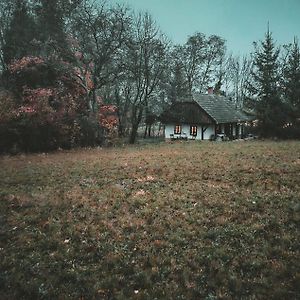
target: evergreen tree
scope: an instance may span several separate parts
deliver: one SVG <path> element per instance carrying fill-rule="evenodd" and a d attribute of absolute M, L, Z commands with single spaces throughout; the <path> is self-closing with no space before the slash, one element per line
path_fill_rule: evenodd
<path fill-rule="evenodd" d="M 36 33 L 36 25 L 33 17 L 30 13 L 27 5 L 25 0 L 17 0 L 9 28 L 7 30 L 4 34 L 3 58 L 5 63 L 8 64 L 15 59 L 19 59 L 25 56 L 34 54 L 34 48 L 33 41 L 35 37 Z"/>
<path fill-rule="evenodd" d="M 50 0 L 52 1 L 44 0 L 40 0 L 38 5 L 36 9 L 37 9 L 38 24 L 42 27 L 40 32 L 40 36 L 42 41 L 47 41 L 49 38 L 58 41 L 64 40 L 64 26 L 63 13 L 57 0 Z"/>
<path fill-rule="evenodd" d="M 291 106 L 295 116 L 299 118 L 300 112 L 300 53 L 298 41 L 295 38 L 292 46 L 291 51 L 288 57 L 287 63 L 284 70 L 285 90 L 285 94 L 288 102 Z"/>
<path fill-rule="evenodd" d="M 280 130 L 286 122 L 287 118 L 287 107 L 282 101 L 280 88 L 279 57 L 280 50 L 276 47 L 270 31 L 268 30 L 265 36 L 265 40 L 261 41 L 259 44 L 255 44 L 254 63 L 254 69 L 253 74 L 254 82 L 253 91 L 256 98 L 255 107 L 258 120 L 259 120 L 260 132 L 262 136 L 276 136 L 280 134 Z"/>
<path fill-rule="evenodd" d="M 59 56 L 66 60 L 70 60 L 70 51 L 69 46 L 66 40 L 65 25 L 65 16 L 67 13 L 66 8 L 63 4 L 67 1 L 55 0 L 38 0 L 35 9 L 36 11 L 38 28 L 39 28 L 38 38 L 42 46 L 40 50 L 42 55 L 50 57 L 48 56 L 52 55 Z"/>

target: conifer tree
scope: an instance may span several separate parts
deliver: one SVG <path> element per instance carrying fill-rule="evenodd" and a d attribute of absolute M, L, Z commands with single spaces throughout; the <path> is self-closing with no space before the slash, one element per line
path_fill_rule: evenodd
<path fill-rule="evenodd" d="M 291 105 L 294 115 L 299 118 L 300 112 L 300 51 L 298 42 L 295 37 L 290 53 L 288 57 L 287 63 L 284 69 L 285 92 L 285 95 L 289 104 Z"/>
<path fill-rule="evenodd" d="M 255 105 L 256 112 L 259 122 L 260 132 L 262 136 L 274 136 L 278 135 L 282 127 L 285 123 L 287 119 L 287 108 L 282 100 L 280 88 L 279 57 L 280 50 L 276 46 L 270 31 L 268 30 L 265 35 L 265 39 L 258 44 L 255 44 L 254 63 L 254 69 L 253 74 L 254 82 L 253 91 L 256 98 Z"/>
<path fill-rule="evenodd" d="M 25 0 L 17 0 L 11 21 L 9 27 L 4 34 L 3 58 L 5 63 L 8 64 L 15 59 L 19 59 L 25 56 L 34 54 L 34 48 L 33 41 L 35 37 L 36 33 L 36 25 L 33 17 L 29 10 Z"/>
<path fill-rule="evenodd" d="M 49 1 L 45 0 L 40 0 L 38 5 L 36 9 L 37 9 L 38 19 L 38 24 L 42 27 L 40 31 L 41 41 L 45 41 L 50 38 L 54 40 L 59 41 L 63 40 L 64 36 L 64 26 L 63 13 L 57 0 L 53 0 Z"/>
<path fill-rule="evenodd" d="M 54 54 L 56 57 L 60 57 L 66 60 L 70 61 L 72 56 L 67 40 L 66 27 L 66 16 L 71 12 L 67 9 L 73 9 L 65 4 L 70 1 L 64 0 L 37 0 L 35 7 L 37 17 L 38 31 L 38 40 L 41 41 L 41 47 L 40 51 L 43 56 L 50 56 Z"/>

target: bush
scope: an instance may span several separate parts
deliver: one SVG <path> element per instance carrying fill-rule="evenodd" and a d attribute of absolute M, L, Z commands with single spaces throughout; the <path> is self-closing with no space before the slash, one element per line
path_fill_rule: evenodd
<path fill-rule="evenodd" d="M 38 119 L 27 117 L 23 117 L 23 118 L 11 120 L 0 124 L 0 153 L 8 153 L 15 154 L 19 152 L 44 152 L 56 150 L 57 148 L 68 149 L 79 146 L 85 147 L 90 146 L 91 147 L 102 144 L 103 138 L 100 133 L 99 126 L 95 119 L 87 117 L 82 117 L 75 119 L 66 118 L 62 121 L 57 123 L 44 122 L 40 123 Z"/>
<path fill-rule="evenodd" d="M 35 124 L 33 125 L 30 120 L 22 120 L 20 121 L 12 121 L 8 123 L 0 125 L 0 152 L 4 153 L 8 153 L 15 154 L 22 151 L 27 152 L 41 152 L 54 150 L 61 146 L 56 142 L 61 139 L 60 135 L 59 130 L 50 124 L 45 124 L 41 125 Z"/>
<path fill-rule="evenodd" d="M 78 117 L 78 121 L 80 129 L 80 133 L 78 139 L 78 145 L 81 146 L 85 147 L 90 146 L 94 146 L 98 145 L 102 143 L 102 136 L 100 132 L 99 124 L 95 118 L 87 117 L 88 116 L 84 116 L 79 118 Z"/>
<path fill-rule="evenodd" d="M 82 83 L 78 79 L 78 70 L 69 66 L 69 64 L 61 61 L 57 62 L 37 57 L 25 57 L 15 61 L 11 64 L 6 72 L 2 74 L 7 90 L 0 92 L 0 152 L 6 152 L 13 153 L 21 151 L 32 152 L 50 151 L 60 148 L 68 149 L 77 146 L 94 146 L 100 143 L 99 127 L 96 116 L 90 118 L 86 116 L 89 114 L 88 106 L 87 91 L 82 87 Z"/>

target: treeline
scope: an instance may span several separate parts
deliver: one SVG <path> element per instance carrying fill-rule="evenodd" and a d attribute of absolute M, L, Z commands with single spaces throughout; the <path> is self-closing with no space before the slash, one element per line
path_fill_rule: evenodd
<path fill-rule="evenodd" d="M 253 54 L 246 57 L 235 57 L 226 50 L 226 40 L 216 35 L 208 36 L 198 32 L 188 38 L 184 45 L 173 45 L 161 31 L 150 14 L 136 12 L 127 7 L 118 5 L 109 5 L 107 1 L 69 0 L 16 0 L 12 1 L 0 0 L 0 53 L 1 71 L 0 112 L 0 151 L 42 151 L 79 146 L 92 146 L 102 144 L 110 138 L 113 132 L 120 137 L 127 137 L 130 143 L 135 143 L 139 126 L 145 123 L 149 128 L 159 117 L 164 108 L 174 101 L 180 101 L 188 98 L 195 92 L 205 92 L 208 87 L 213 87 L 216 93 L 225 94 L 240 108 L 245 108 L 257 116 L 259 133 L 268 136 L 299 136 L 300 92 L 300 63 L 298 42 L 277 48 L 269 31 L 263 41 L 256 44 Z M 118 122 L 113 118 L 107 118 L 104 122 L 98 119 L 108 114 L 99 113 L 102 107 L 115 112 Z M 114 104 L 117 110 L 112 109 L 106 104 Z"/>

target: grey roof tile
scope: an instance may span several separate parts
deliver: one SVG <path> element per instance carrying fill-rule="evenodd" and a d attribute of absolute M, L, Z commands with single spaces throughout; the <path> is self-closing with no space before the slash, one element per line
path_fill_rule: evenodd
<path fill-rule="evenodd" d="M 241 111 L 236 109 L 232 102 L 227 98 L 223 96 L 212 94 L 193 94 L 193 100 L 208 114 L 218 123 L 227 123 L 236 122 L 249 121 L 250 119 L 246 114 Z"/>
<path fill-rule="evenodd" d="M 210 124 L 214 122 L 218 124 L 225 123 L 235 123 L 249 121 L 254 119 L 243 112 L 235 108 L 234 104 L 227 98 L 223 96 L 212 94 L 194 94 L 193 98 L 185 101 L 181 101 L 173 103 L 167 110 L 162 113 L 161 118 L 162 122 L 167 123 L 176 123 L 199 124 Z"/>

